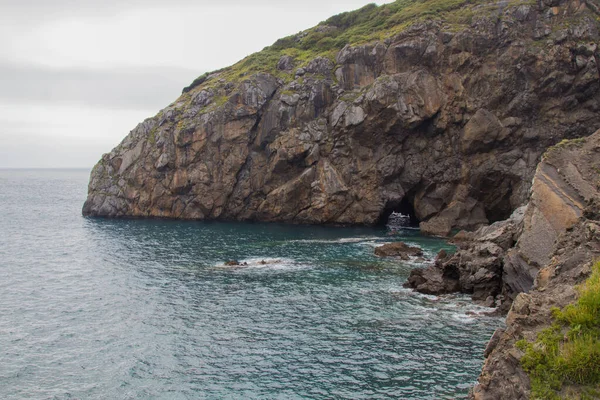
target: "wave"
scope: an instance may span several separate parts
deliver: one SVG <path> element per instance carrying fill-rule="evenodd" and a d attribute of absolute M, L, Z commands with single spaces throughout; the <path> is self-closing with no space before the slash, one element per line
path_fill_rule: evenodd
<path fill-rule="evenodd" d="M 405 298 L 413 298 L 411 307 L 419 314 L 429 318 L 433 314 L 446 314 L 453 320 L 460 323 L 467 324 L 474 323 L 481 319 L 498 318 L 501 322 L 502 318 L 492 315 L 495 309 L 473 303 L 472 299 L 468 295 L 458 294 L 440 295 L 438 296 L 419 293 L 407 288 L 392 288 L 388 291 L 396 297 Z"/>
<path fill-rule="evenodd" d="M 291 240 L 286 243 L 302 243 L 313 244 L 317 243 L 322 244 L 342 244 L 355 243 L 372 242 L 377 240 L 381 240 L 381 238 L 376 236 L 369 236 L 367 237 L 352 237 L 348 238 L 328 239 L 305 239 Z"/>

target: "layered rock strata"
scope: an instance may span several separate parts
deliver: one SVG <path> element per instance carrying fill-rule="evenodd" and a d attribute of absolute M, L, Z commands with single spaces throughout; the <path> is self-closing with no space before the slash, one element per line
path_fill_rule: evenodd
<path fill-rule="evenodd" d="M 555 1 L 538 5 L 501 2 L 478 6 L 482 11 L 469 25 L 455 26 L 440 18 L 409 25 L 401 32 L 381 42 L 343 48 L 334 59 L 317 58 L 297 68 L 301 61 L 288 55 L 279 59 L 277 73 L 258 73 L 235 80 L 224 79 L 226 72 L 216 72 L 200 79 L 174 103 L 136 127 L 112 152 L 104 155 L 91 174 L 89 194 L 82 213 L 87 216 L 280 221 L 295 223 L 377 224 L 393 211 L 411 212 L 418 219 L 424 232 L 445 235 L 455 228 L 473 229 L 504 219 L 527 201 L 531 180 L 543 151 L 563 138 L 585 137 L 600 127 L 599 73 L 594 55 L 597 51 L 598 23 L 592 9 L 578 1 Z M 337 27 L 317 27 L 324 32 Z M 294 40 L 303 41 L 301 33 Z"/>

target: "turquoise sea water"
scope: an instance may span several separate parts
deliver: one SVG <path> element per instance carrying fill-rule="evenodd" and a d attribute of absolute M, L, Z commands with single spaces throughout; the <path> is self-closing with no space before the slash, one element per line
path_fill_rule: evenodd
<path fill-rule="evenodd" d="M 485 344 L 501 320 L 485 316 L 464 297 L 439 298 L 415 294 L 401 287 L 414 264 L 374 258 L 373 247 L 394 240 L 403 240 L 423 247 L 430 258 L 446 244 L 438 240 L 421 237 L 413 230 L 391 239 L 384 229 L 315 227 L 268 224 L 93 220 L 80 217 L 89 172 L 80 170 L 0 170 L 0 398 L 5 399 L 364 399 L 432 399 L 464 397 L 480 372 Z M 242 267 L 224 267 L 223 262 L 234 259 L 249 263 Z"/>

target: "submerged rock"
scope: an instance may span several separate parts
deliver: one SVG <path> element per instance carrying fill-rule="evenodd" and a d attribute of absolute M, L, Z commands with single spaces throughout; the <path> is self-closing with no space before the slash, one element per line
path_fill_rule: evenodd
<path fill-rule="evenodd" d="M 233 260 L 225 262 L 224 266 L 247 266 L 249 265 L 248 262 L 241 262 L 236 260 Z"/>
<path fill-rule="evenodd" d="M 421 248 L 415 247 L 410 246 L 402 242 L 398 242 L 394 243 L 386 244 L 375 249 L 375 255 L 382 257 L 399 257 L 407 261 L 411 256 L 416 257 L 423 256 L 423 252 Z"/>

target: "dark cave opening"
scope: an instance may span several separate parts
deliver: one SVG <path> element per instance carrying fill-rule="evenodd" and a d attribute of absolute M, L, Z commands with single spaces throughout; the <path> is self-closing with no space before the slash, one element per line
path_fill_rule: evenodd
<path fill-rule="evenodd" d="M 511 197 L 517 183 L 515 179 L 499 173 L 492 173 L 484 177 L 480 187 L 483 188 L 475 197 L 483 204 L 486 216 L 490 224 L 496 222 L 505 220 L 509 218 L 513 211 L 511 203 Z"/>
<path fill-rule="evenodd" d="M 504 221 L 510 217 L 513 211 L 511 207 L 508 198 L 507 200 L 494 208 L 486 209 L 486 216 L 490 224 L 500 221 Z"/>
<path fill-rule="evenodd" d="M 389 200 L 386 204 L 380 216 L 378 225 L 383 226 L 387 226 L 393 213 L 398 213 L 409 217 L 408 223 L 405 227 L 418 227 L 420 222 L 416 215 L 413 204 L 413 202 L 410 196 L 405 196 L 402 200 L 398 201 Z"/>
<path fill-rule="evenodd" d="M 443 273 L 443 277 L 447 279 L 454 280 L 458 281 L 460 278 L 460 273 L 457 267 L 453 265 L 448 265 L 444 268 Z"/>

